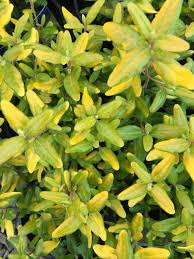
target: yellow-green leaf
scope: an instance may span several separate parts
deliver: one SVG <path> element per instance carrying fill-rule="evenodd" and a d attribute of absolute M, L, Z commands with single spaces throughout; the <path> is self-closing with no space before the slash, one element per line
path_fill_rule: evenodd
<path fill-rule="evenodd" d="M 148 49 L 144 48 L 135 48 L 124 55 L 119 63 L 114 69 L 112 73 L 110 75 L 108 81 L 108 85 L 111 87 L 116 85 L 120 83 L 129 79 L 140 72 L 141 72 L 142 68 L 147 64 L 150 58 L 150 53 Z"/>
<path fill-rule="evenodd" d="M 105 0 L 97 0 L 92 6 L 89 10 L 86 17 L 86 21 L 87 25 L 91 24 L 95 19 L 100 11 L 105 2 Z"/>
<path fill-rule="evenodd" d="M 26 143 L 25 139 L 23 137 L 17 136 L 18 137 L 14 137 L 7 139 L 5 139 L 0 141 L 0 164 L 2 164 L 16 155 L 22 154 L 25 149 Z"/>
<path fill-rule="evenodd" d="M 137 27 L 141 34 L 147 39 L 151 39 L 153 35 L 153 30 L 150 22 L 146 15 L 143 12 L 137 5 L 131 2 L 127 5 L 128 11 L 134 23 Z"/>
<path fill-rule="evenodd" d="M 78 229 L 81 224 L 81 222 L 79 218 L 75 216 L 71 216 L 68 218 L 53 231 L 52 236 L 53 238 L 57 238 L 72 234 L 73 233 Z"/>
<path fill-rule="evenodd" d="M 157 184 L 155 184 L 149 192 L 150 195 L 154 200 L 163 210 L 169 214 L 175 214 L 175 210 L 173 202 L 171 200 L 168 195 L 166 191 Z"/>
<path fill-rule="evenodd" d="M 153 63 L 154 68 L 158 74 L 159 75 L 167 82 L 175 85 L 184 87 L 191 90 L 194 90 L 194 76 L 190 70 L 185 67 L 180 65 L 178 62 L 174 61 L 169 61 L 171 62 L 165 61 L 157 61 Z"/>
<path fill-rule="evenodd" d="M 116 46 L 124 50 L 128 51 L 139 46 L 144 42 L 139 33 L 134 30 L 130 28 L 130 26 L 122 24 L 118 24 L 114 22 L 108 22 L 103 25 L 103 29 L 106 34 L 108 38 L 108 39 L 112 40 L 115 45 L 116 43 Z"/>
<path fill-rule="evenodd" d="M 152 26 L 155 30 L 157 34 L 164 34 L 170 32 L 174 24 L 175 24 L 179 17 L 181 11 L 183 0 L 166 0 L 160 10 L 156 15 L 152 22 Z"/>
<path fill-rule="evenodd" d="M 176 36 L 172 35 L 163 35 L 157 39 L 154 44 L 154 48 L 158 48 L 163 50 L 165 51 L 176 52 L 180 52 L 187 51 L 190 47 L 189 43 L 186 41 Z"/>
<path fill-rule="evenodd" d="M 132 185 L 123 191 L 118 195 L 118 199 L 121 200 L 131 200 L 137 198 L 146 194 L 147 192 L 147 185 L 142 183 L 136 183 Z"/>

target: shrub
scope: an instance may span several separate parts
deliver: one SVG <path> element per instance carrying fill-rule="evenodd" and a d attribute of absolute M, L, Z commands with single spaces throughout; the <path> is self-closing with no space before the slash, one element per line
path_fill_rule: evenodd
<path fill-rule="evenodd" d="M 59 259 L 84 258 L 125 259 L 194 258 L 193 208 L 194 190 L 194 118 L 192 114 L 194 103 L 194 67 L 192 46 L 194 38 L 193 14 L 194 2 L 178 0 L 153 1 L 153 5 L 148 1 L 126 1 L 98 0 L 89 8 L 83 9 L 81 21 L 63 6 L 62 11 L 66 22 L 64 31 L 60 31 L 52 21 L 46 21 L 45 15 L 38 21 L 34 8 L 23 10 L 23 15 L 18 20 L 12 17 L 13 5 L 7 0 L 0 0 L 0 27 L 1 45 L 7 50 L 0 58 L 0 104 L 2 115 L 0 121 L 2 128 L 0 146 L 0 198 L 1 254 L 11 259 L 40 258 L 49 255 Z"/>

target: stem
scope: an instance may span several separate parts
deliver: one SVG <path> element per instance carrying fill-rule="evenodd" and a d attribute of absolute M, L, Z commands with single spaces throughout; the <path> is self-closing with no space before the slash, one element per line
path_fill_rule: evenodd
<path fill-rule="evenodd" d="M 29 0 L 32 12 L 34 19 L 34 23 L 35 27 L 38 27 L 39 23 L 38 24 L 38 19 L 36 13 L 33 0 Z"/>

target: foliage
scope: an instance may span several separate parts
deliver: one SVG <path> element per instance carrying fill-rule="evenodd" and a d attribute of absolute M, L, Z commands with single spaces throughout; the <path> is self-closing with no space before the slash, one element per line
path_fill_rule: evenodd
<path fill-rule="evenodd" d="M 0 220 L 1 232 L 5 234 L 11 248 L 9 259 L 41 258 L 50 254 L 58 259 L 85 258 L 123 259 L 172 258 L 194 258 L 194 234 L 193 230 L 194 210 L 194 118 L 192 111 L 194 104 L 194 63 L 192 58 L 194 37 L 193 14 L 194 2 L 178 0 L 154 1 L 145 0 L 129 1 L 96 0 L 89 8 L 83 9 L 81 21 L 63 6 L 62 11 L 66 22 L 64 31 L 59 31 L 52 21 L 46 22 L 45 15 L 38 21 L 34 8 L 24 10 L 21 18 L 15 19 L 12 14 L 14 7 L 8 0 L 0 0 L 0 43 L 7 49 L 0 59 L 0 102 L 1 114 L 0 123 L 2 127 L 0 145 Z M 11 24 L 12 31 L 6 29 Z"/>

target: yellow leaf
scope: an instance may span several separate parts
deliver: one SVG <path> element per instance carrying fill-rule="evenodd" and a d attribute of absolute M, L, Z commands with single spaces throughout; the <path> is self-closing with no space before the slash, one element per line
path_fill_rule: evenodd
<path fill-rule="evenodd" d="M 75 216 L 71 216 L 68 218 L 53 231 L 52 236 L 53 238 L 57 238 L 72 234 L 73 233 L 80 227 L 81 223 L 80 219 L 77 219 L 79 218 Z"/>
<path fill-rule="evenodd" d="M 108 81 L 108 85 L 111 87 L 121 83 L 121 81 L 125 81 L 129 79 L 139 73 L 142 69 L 148 62 L 150 58 L 150 53 L 148 49 L 144 48 L 135 48 L 123 56 L 119 64 L 115 67 L 113 71 L 110 75 Z"/>
<path fill-rule="evenodd" d="M 134 184 L 123 191 L 118 195 L 118 199 L 121 200 L 131 200 L 137 198 L 146 194 L 147 192 L 147 185 L 142 183 L 136 183 Z"/>
<path fill-rule="evenodd" d="M 7 4 L 3 5 L 0 9 L 0 27 L 3 27 L 7 25 L 11 19 L 11 15 L 14 8 L 13 4 Z"/>
<path fill-rule="evenodd" d="M 151 259 L 149 258 L 158 259 L 165 259 L 169 258 L 170 254 L 170 252 L 166 249 L 154 247 L 149 247 L 145 248 L 140 248 L 135 254 L 135 258 L 140 259 Z"/>
<path fill-rule="evenodd" d="M 156 182 L 165 180 L 168 175 L 170 172 L 172 168 L 175 163 L 176 159 L 176 156 L 169 154 L 168 157 L 165 158 L 154 167 L 151 174 L 153 181 L 157 181 Z"/>
<path fill-rule="evenodd" d="M 80 230 L 82 233 L 82 234 L 86 236 L 88 241 L 88 248 L 91 248 L 92 244 L 92 233 L 88 226 L 84 224 L 80 226 Z"/>
<path fill-rule="evenodd" d="M 190 47 L 189 43 L 186 41 L 176 36 L 172 35 L 163 35 L 157 39 L 154 44 L 154 48 L 158 48 L 163 50 L 165 51 L 176 52 L 180 52 L 187 51 Z"/>
<path fill-rule="evenodd" d="M 103 25 L 103 29 L 109 39 L 121 49 L 124 50 L 130 50 L 139 46 L 144 42 L 138 33 L 134 30 L 129 27 L 129 26 L 121 24 L 118 24 L 114 22 L 108 22 Z"/>
<path fill-rule="evenodd" d="M 132 246 L 130 242 L 130 238 L 129 235 L 126 230 L 122 230 L 119 235 L 118 240 L 117 246 L 116 249 L 117 258 L 120 259 L 127 259 L 132 258 L 133 254 Z"/>
<path fill-rule="evenodd" d="M 189 38 L 194 36 L 194 22 L 190 23 L 190 24 L 186 29 L 185 34 L 186 38 Z"/>
<path fill-rule="evenodd" d="M 99 211 L 105 206 L 106 202 L 108 199 L 108 192 L 106 191 L 102 191 L 104 192 L 101 192 L 97 194 L 88 202 L 87 207 L 89 212 L 92 212 Z"/>
<path fill-rule="evenodd" d="M 65 28 L 72 29 L 76 28 L 81 29 L 83 28 L 83 24 L 81 24 L 78 18 L 74 16 L 64 7 L 62 7 L 62 12 L 65 19 L 67 23 L 65 26 Z"/>
<path fill-rule="evenodd" d="M 57 248 L 60 242 L 61 241 L 55 241 L 51 240 L 49 241 L 44 241 L 43 244 L 43 254 L 46 255 L 50 254 L 55 248 Z"/>
<path fill-rule="evenodd" d="M 157 34 L 164 34 L 170 32 L 171 29 L 178 19 L 181 11 L 183 0 L 166 0 L 160 10 L 156 15 L 152 22 L 152 26 L 155 30 Z"/>
<path fill-rule="evenodd" d="M 136 76 L 134 77 L 133 77 L 131 81 L 131 85 L 135 94 L 136 97 L 140 97 L 142 92 L 142 89 L 141 80 L 140 76 Z"/>
<path fill-rule="evenodd" d="M 134 78 L 130 79 L 113 87 L 107 91 L 105 93 L 106 96 L 109 96 L 116 95 L 124 91 L 130 87 L 131 85 L 131 83 L 133 79 Z"/>
<path fill-rule="evenodd" d="M 175 210 L 174 205 L 173 203 L 164 189 L 159 186 L 160 185 L 155 184 L 152 188 L 150 192 L 149 193 L 150 195 L 154 200 L 163 210 L 169 214 L 175 214 Z"/>
<path fill-rule="evenodd" d="M 101 147 L 103 148 L 99 148 L 99 152 L 102 159 L 106 162 L 111 165 L 111 167 L 115 170 L 119 170 L 120 166 L 119 167 L 119 162 L 116 156 L 111 149 L 105 148 L 107 147 Z"/>
<path fill-rule="evenodd" d="M 86 32 L 85 32 L 79 36 L 76 40 L 74 44 L 73 52 L 73 56 L 76 55 L 80 54 L 84 52 L 86 50 L 89 38 L 89 34 Z"/>
<path fill-rule="evenodd" d="M 107 259 L 117 259 L 116 253 L 114 248 L 111 247 L 107 245 L 99 245 L 97 244 L 93 246 L 94 251 L 100 258 Z"/>
<path fill-rule="evenodd" d="M 153 13 L 156 13 L 156 11 L 151 4 L 149 0 L 139 0 L 137 3 L 138 6 L 146 13 L 151 13 L 149 14 Z"/>
<path fill-rule="evenodd" d="M 27 162 L 27 168 L 29 173 L 33 173 L 36 167 L 38 162 L 40 159 L 38 155 L 34 152 L 33 148 L 28 148 L 26 152 Z"/>
<path fill-rule="evenodd" d="M 14 236 L 14 227 L 12 221 L 8 219 L 5 219 L 4 221 L 6 232 L 7 238 L 9 239 Z"/>
<path fill-rule="evenodd" d="M 70 145 L 75 145 L 81 142 L 86 139 L 90 132 L 90 130 L 86 130 L 81 132 L 76 132 L 70 139 Z"/>
<path fill-rule="evenodd" d="M 10 102 L 5 100 L 2 100 L 1 103 L 1 108 L 3 113 L 5 117 L 12 129 L 18 133 L 22 133 L 20 132 L 23 131 L 29 121 L 28 117 L 16 107 Z"/>
<path fill-rule="evenodd" d="M 153 62 L 153 64 L 154 68 L 158 74 L 159 75 L 166 81 L 169 83 L 179 86 L 179 85 L 185 88 L 192 90 L 194 90 L 194 76 L 190 70 L 185 67 L 180 65 L 178 62 L 174 61 L 169 62 L 165 61 L 159 62 L 161 61 L 155 61 L 157 62 Z"/>
<path fill-rule="evenodd" d="M 186 169 L 193 181 L 194 183 L 194 153 L 192 153 L 189 149 L 185 151 L 183 157 L 183 162 Z"/>
<path fill-rule="evenodd" d="M 95 235 L 100 237 L 103 241 L 106 241 L 107 237 L 106 230 L 104 226 L 104 222 L 102 216 L 99 212 L 94 212 L 96 213 L 91 213 L 89 214 L 87 224 L 88 226 Z"/>
<path fill-rule="evenodd" d="M 115 199 L 109 201 L 110 203 L 110 207 L 114 212 L 115 210 L 115 212 L 118 216 L 122 218 L 126 218 L 126 213 L 121 202 L 119 200 Z"/>

